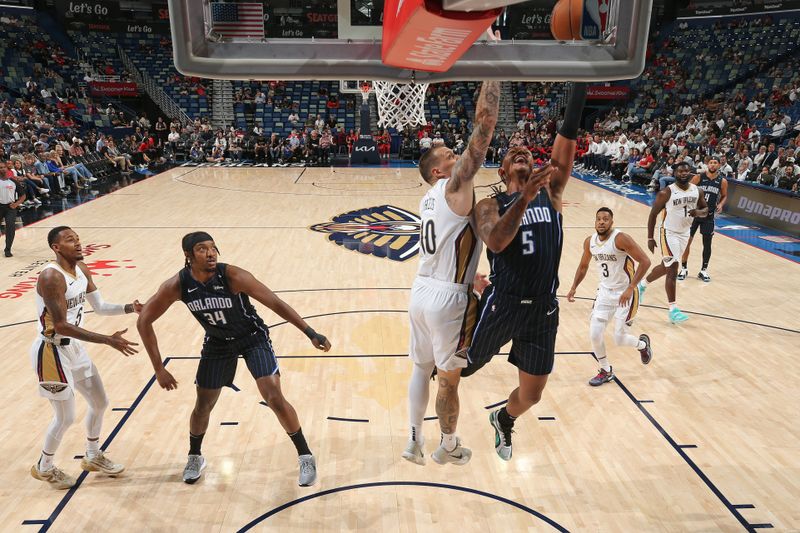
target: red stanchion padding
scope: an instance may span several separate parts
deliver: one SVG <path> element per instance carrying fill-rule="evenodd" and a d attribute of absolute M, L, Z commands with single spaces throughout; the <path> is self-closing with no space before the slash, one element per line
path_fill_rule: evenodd
<path fill-rule="evenodd" d="M 407 69 L 435 72 L 443 72 L 448 70 L 485 31 L 502 12 L 502 8 L 485 11 L 464 12 L 460 11 L 447 11 L 442 9 L 440 0 L 386 0 L 384 7 L 384 14 L 382 44 L 382 60 L 384 64 Z"/>

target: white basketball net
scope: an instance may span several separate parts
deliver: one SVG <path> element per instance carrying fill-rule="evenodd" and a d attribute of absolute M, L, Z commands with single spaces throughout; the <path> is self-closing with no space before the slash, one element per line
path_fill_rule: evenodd
<path fill-rule="evenodd" d="M 374 81 L 373 86 L 377 98 L 379 119 L 378 127 L 393 127 L 401 131 L 406 125 L 415 126 L 427 125 L 424 112 L 425 95 L 429 84 L 425 83 L 402 83 L 379 81 Z"/>

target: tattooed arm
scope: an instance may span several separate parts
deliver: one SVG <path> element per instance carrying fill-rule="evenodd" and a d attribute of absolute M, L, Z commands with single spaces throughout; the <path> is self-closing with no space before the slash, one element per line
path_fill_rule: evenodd
<path fill-rule="evenodd" d="M 548 185 L 553 168 L 548 165 L 534 170 L 511 205 L 501 217 L 499 213 L 499 207 L 495 198 L 485 198 L 477 204 L 475 211 L 475 219 L 478 235 L 492 252 L 500 253 L 512 242 L 519 228 L 522 219 L 529 202 L 538 194 L 541 188 Z"/>
<path fill-rule="evenodd" d="M 495 81 L 484 81 L 477 104 L 474 124 L 474 128 L 464 153 L 460 156 L 454 167 L 447 185 L 446 193 L 449 206 L 457 214 L 464 216 L 468 215 L 472 210 L 474 198 L 472 188 L 472 184 L 474 177 L 483 164 L 488 147 L 492 140 L 498 117 L 499 109 L 500 83 Z"/>

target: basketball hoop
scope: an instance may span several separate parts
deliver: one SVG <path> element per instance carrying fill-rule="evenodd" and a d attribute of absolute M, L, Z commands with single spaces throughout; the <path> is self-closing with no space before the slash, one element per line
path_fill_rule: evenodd
<path fill-rule="evenodd" d="M 427 125 L 424 110 L 425 97 L 429 83 L 400 83 L 375 80 L 372 85 L 377 98 L 379 119 L 378 126 L 383 127 L 393 127 L 401 131 L 406 125 L 415 126 Z"/>

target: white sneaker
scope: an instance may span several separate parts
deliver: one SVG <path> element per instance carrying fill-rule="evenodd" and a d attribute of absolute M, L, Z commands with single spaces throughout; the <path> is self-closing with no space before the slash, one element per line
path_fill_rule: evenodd
<path fill-rule="evenodd" d="M 93 177 L 92 177 L 88 178 L 89 183 L 90 182 L 93 182 L 98 181 L 97 178 Z"/>
<path fill-rule="evenodd" d="M 81 468 L 85 471 L 99 471 L 109 475 L 117 475 L 124 471 L 124 465 L 115 463 L 105 456 L 103 451 L 99 451 L 94 457 L 90 458 L 86 456 L 81 460 Z"/>
<path fill-rule="evenodd" d="M 709 274 L 708 274 L 706 270 L 702 270 L 699 272 L 697 277 L 701 280 L 705 282 L 710 282 L 711 278 Z"/>
<path fill-rule="evenodd" d="M 677 280 L 681 281 L 686 279 L 688 275 L 688 269 L 684 268 L 681 268 L 677 276 Z"/>
<path fill-rule="evenodd" d="M 310 454 L 299 455 L 299 486 L 311 486 L 315 484 L 317 479 L 317 474 L 314 456 Z"/>
<path fill-rule="evenodd" d="M 188 484 L 194 484 L 201 476 L 202 471 L 206 466 L 206 461 L 202 455 L 189 455 L 187 463 L 183 473 L 183 481 Z"/>
<path fill-rule="evenodd" d="M 63 490 L 71 488 L 76 484 L 76 480 L 55 466 L 49 470 L 41 472 L 36 464 L 32 466 L 30 471 L 33 478 L 49 483 L 54 488 Z"/>
<path fill-rule="evenodd" d="M 413 439 L 409 439 L 406 449 L 401 456 L 408 461 L 418 465 L 424 466 L 426 462 L 423 449 L 423 445 Z"/>
<path fill-rule="evenodd" d="M 449 463 L 457 465 L 464 465 L 470 461 L 472 454 L 471 450 L 462 446 L 461 443 L 460 438 L 456 438 L 456 447 L 450 451 L 446 450 L 442 443 L 431 455 L 431 458 L 438 464 L 443 465 Z"/>

